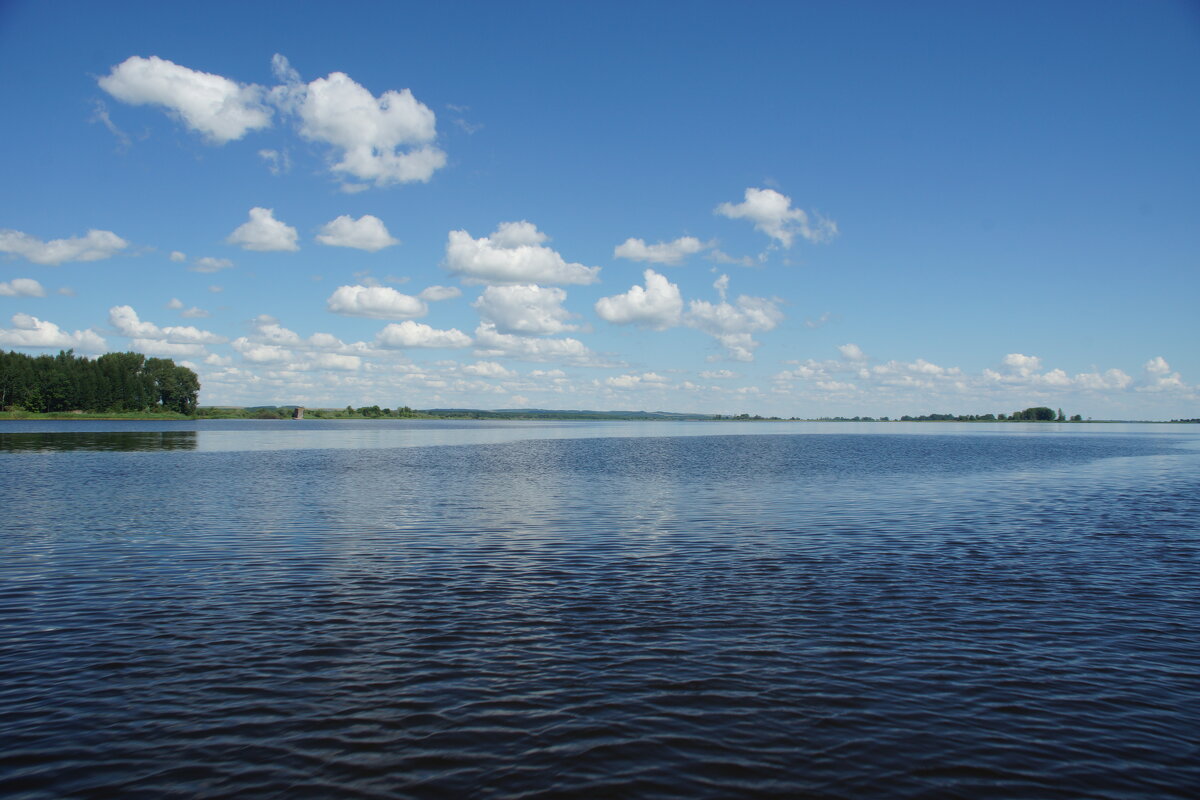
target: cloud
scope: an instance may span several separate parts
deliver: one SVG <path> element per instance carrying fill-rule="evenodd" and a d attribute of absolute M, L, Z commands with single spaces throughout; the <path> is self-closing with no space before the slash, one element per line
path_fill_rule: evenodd
<path fill-rule="evenodd" d="M 183 318 L 206 318 L 210 316 L 209 312 L 194 306 L 180 312 Z"/>
<path fill-rule="evenodd" d="M 500 333 L 533 334 L 552 334 L 573 330 L 578 327 L 567 322 L 573 316 L 561 305 L 566 298 L 566 292 L 558 288 L 529 285 L 514 285 L 510 286 L 489 286 L 472 305 L 479 313 L 483 320 L 493 323 Z"/>
<path fill-rule="evenodd" d="M 645 288 L 635 285 L 623 294 L 602 298 L 595 303 L 595 311 L 602 319 L 615 324 L 633 324 L 657 330 L 662 330 L 680 323 L 683 303 L 678 286 L 669 282 L 665 277 L 651 269 L 647 269 L 643 272 Z"/>
<path fill-rule="evenodd" d="M 103 101 L 97 100 L 94 103 L 94 110 L 89 122 L 101 122 L 118 141 L 119 150 L 123 151 L 128 149 L 131 145 L 131 140 L 129 136 L 115 125 L 111 119 L 107 107 Z"/>
<path fill-rule="evenodd" d="M 1005 356 L 1002 361 L 1003 365 L 1020 375 L 1029 375 L 1041 368 L 1041 359 L 1035 356 L 1028 356 L 1017 353 L 1012 353 Z"/>
<path fill-rule="evenodd" d="M 849 343 L 837 347 L 843 357 L 851 361 L 857 362 L 867 360 L 867 356 L 857 344 Z"/>
<path fill-rule="evenodd" d="M 663 388 L 666 382 L 666 378 L 653 372 L 648 372 L 640 375 L 632 374 L 625 374 L 606 378 L 604 384 L 613 388 L 634 388 L 648 386 L 654 388 Z"/>
<path fill-rule="evenodd" d="M 706 249 L 708 245 L 693 237 L 682 237 L 671 242 L 648 245 L 641 238 L 630 238 L 614 249 L 614 257 L 632 260 L 669 265 L 679 264 L 686 257 Z"/>
<path fill-rule="evenodd" d="M 416 99 L 409 89 L 386 91 L 378 98 L 344 73 L 336 72 L 304 84 L 282 55 L 276 54 L 272 62 L 276 75 L 286 83 L 271 91 L 272 100 L 284 111 L 294 114 L 299 120 L 299 132 L 304 138 L 334 146 L 341 150 L 341 159 L 332 166 L 333 171 L 379 186 L 401 183 L 428 181 L 434 172 L 446 165 L 446 154 L 432 143 L 436 140 L 436 117 L 433 111 Z M 361 189 L 361 184 L 349 188 Z"/>
<path fill-rule="evenodd" d="M 335 313 L 351 316 L 358 316 L 385 319 L 407 319 L 425 315 L 428 311 L 428 305 L 419 298 L 404 294 L 392 288 L 379 286 L 345 285 L 337 288 L 327 301 L 327 308 Z"/>
<path fill-rule="evenodd" d="M 187 269 L 192 271 L 202 273 L 211 273 L 226 269 L 231 268 L 235 265 L 231 260 L 223 258 L 209 257 L 203 257 L 196 260 L 194 264 Z"/>
<path fill-rule="evenodd" d="M 260 149 L 257 154 L 267 163 L 268 169 L 272 175 L 280 175 L 285 174 L 291 170 L 291 162 L 290 157 L 286 149 L 282 151 L 278 151 L 271 149 Z"/>
<path fill-rule="evenodd" d="M 376 342 L 380 347 L 401 348 L 457 348 L 470 346 L 471 338 L 457 329 L 439 330 L 425 324 L 408 321 L 388 325 L 376 335 Z"/>
<path fill-rule="evenodd" d="M 398 244 L 399 240 L 391 237 L 384 224 L 379 218 L 371 215 L 364 215 L 357 220 L 352 219 L 349 215 L 342 215 L 324 225 L 316 238 L 318 242 L 331 246 L 348 247 L 373 252 Z"/>
<path fill-rule="evenodd" d="M 177 344 L 211 344 L 225 342 L 225 338 L 213 333 L 190 326 L 174 326 L 160 327 L 149 321 L 142 321 L 132 306 L 124 305 L 110 308 L 109 321 L 122 335 L 143 340 L 157 340 Z"/>
<path fill-rule="evenodd" d="M 722 203 L 715 209 L 715 213 L 733 219 L 746 219 L 754 223 L 756 229 L 766 234 L 786 248 L 790 248 L 796 235 L 813 242 L 827 241 L 835 237 L 838 232 L 836 223 L 818 216 L 812 222 L 804 210 L 791 208 L 791 198 L 771 189 L 746 188 L 744 195 L 744 202 L 738 204 Z"/>
<path fill-rule="evenodd" d="M 479 377 L 496 378 L 510 378 L 515 377 L 517 373 L 504 367 L 497 362 L 489 361 L 479 361 L 474 364 L 466 365 L 462 367 L 462 371 L 466 374 Z"/>
<path fill-rule="evenodd" d="M 44 297 L 46 293 L 44 288 L 37 280 L 26 278 L 16 278 L 7 282 L 0 282 L 0 296 Z"/>
<path fill-rule="evenodd" d="M 0 252 L 15 254 L 37 264 L 56 266 L 66 262 L 85 262 L 108 259 L 130 244 L 110 231 L 92 229 L 83 237 L 75 237 L 44 242 L 19 231 L 8 229 L 0 229 Z"/>
<path fill-rule="evenodd" d="M 273 209 L 254 207 L 249 211 L 249 220 L 237 228 L 226 240 L 230 244 L 240 245 L 243 249 L 257 251 L 299 251 L 297 230 L 274 218 Z"/>
<path fill-rule="evenodd" d="M 699 376 L 707 379 L 731 379 L 737 377 L 737 373 L 731 371 L 726 369 L 711 371 L 702 371 Z"/>
<path fill-rule="evenodd" d="M 501 223 L 490 236 L 473 239 L 466 230 L 451 231 L 448 236 L 445 264 L 448 270 L 461 276 L 469 282 L 503 284 L 523 283 L 554 284 L 589 284 L 597 282 L 600 267 L 588 267 L 578 263 L 567 263 L 558 252 L 542 244 L 548 237 L 527 221 Z"/>
<path fill-rule="evenodd" d="M 427 301 L 434 302 L 442 301 L 459 297 L 463 293 L 458 287 L 447 287 L 438 285 L 434 285 L 426 288 L 419 293 L 420 298 Z"/>
<path fill-rule="evenodd" d="M 196 71 L 155 56 L 147 58 L 133 56 L 112 68 L 110 74 L 99 79 L 99 86 L 116 99 L 134 105 L 154 105 L 162 107 L 192 130 L 202 133 L 210 142 L 221 144 L 242 138 L 250 131 L 270 127 L 272 110 L 264 104 L 264 91 L 260 86 L 239 84 L 222 76 Z"/>
<path fill-rule="evenodd" d="M 169 256 L 169 258 L 172 262 L 181 263 L 186 261 L 187 255 L 180 251 L 172 251 Z"/>
<path fill-rule="evenodd" d="M 507 357 L 533 361 L 560 361 L 586 365 L 599 365 L 599 361 L 593 352 L 577 339 L 571 338 L 553 339 L 500 333 L 494 324 L 489 322 L 483 322 L 475 329 L 476 355 L 487 357 Z"/>
<path fill-rule="evenodd" d="M 1156 392 L 1186 390 L 1188 388 L 1178 372 L 1172 372 L 1169 364 L 1162 356 L 1157 356 L 1144 363 L 1144 370 L 1147 377 L 1144 385 L 1136 389 L 1142 392 Z"/>
<path fill-rule="evenodd" d="M 171 300 L 166 304 L 166 308 L 175 310 L 184 308 L 182 301 L 177 298 L 171 298 Z"/>
<path fill-rule="evenodd" d="M 104 339 L 91 329 L 69 333 L 63 330 L 53 323 L 22 313 L 15 313 L 11 319 L 12 329 L 0 329 L 0 346 L 16 347 L 74 349 L 91 353 L 100 353 L 107 351 L 107 345 Z"/>
<path fill-rule="evenodd" d="M 726 348 L 728 357 L 740 361 L 753 361 L 753 351 L 761 345 L 751 337 L 751 333 L 772 330 L 782 321 L 783 315 L 774 301 L 764 298 L 742 295 L 732 304 L 725 301 L 717 304 L 696 300 L 690 302 L 688 311 L 684 318 L 685 324 L 710 334 Z"/>

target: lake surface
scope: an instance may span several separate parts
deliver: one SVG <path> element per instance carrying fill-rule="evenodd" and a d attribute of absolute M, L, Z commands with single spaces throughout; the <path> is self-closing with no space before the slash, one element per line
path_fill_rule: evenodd
<path fill-rule="evenodd" d="M 3 797 L 431 797 L 1192 798 L 1200 784 L 1200 425 L 691 423 L 293 422 L 83 423 L 0 423 L 0 793 Z"/>

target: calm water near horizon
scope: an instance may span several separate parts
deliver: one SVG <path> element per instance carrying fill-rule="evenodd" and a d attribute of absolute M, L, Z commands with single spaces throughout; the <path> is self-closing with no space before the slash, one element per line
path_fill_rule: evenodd
<path fill-rule="evenodd" d="M 0 422 L 0 776 L 0 797 L 450 797 L 1193 798 L 1200 783 L 1200 425 L 1064 424 L 308 421 Z"/>

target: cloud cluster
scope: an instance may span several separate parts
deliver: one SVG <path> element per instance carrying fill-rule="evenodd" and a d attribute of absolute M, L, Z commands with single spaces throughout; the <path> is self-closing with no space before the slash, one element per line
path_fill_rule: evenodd
<path fill-rule="evenodd" d="M 836 237 L 838 231 L 836 223 L 817 215 L 810 219 L 809 214 L 802 209 L 792 208 L 790 198 L 772 189 L 746 188 L 743 203 L 734 204 L 726 202 L 717 206 L 715 213 L 731 219 L 745 219 L 751 221 L 756 229 L 766 234 L 785 248 L 790 248 L 796 235 L 812 242 L 824 242 Z"/>
<path fill-rule="evenodd" d="M 560 333 L 578 328 L 567 321 L 573 316 L 561 305 L 566 298 L 566 292 L 560 288 L 542 287 L 532 283 L 504 286 L 489 286 L 472 305 L 479 312 L 481 319 L 494 324 L 497 330 L 502 333 L 543 335 Z"/>
<path fill-rule="evenodd" d="M 469 346 L 472 342 L 471 338 L 457 329 L 440 330 L 425 324 L 411 321 L 405 321 L 401 323 L 390 323 L 376 335 L 376 344 L 381 347 L 390 348 L 460 348 Z"/>
<path fill-rule="evenodd" d="M 341 71 L 305 84 L 283 55 L 276 54 L 271 65 L 280 84 L 268 89 L 185 67 L 155 56 L 131 56 L 97 81 L 102 89 L 115 98 L 130 105 L 156 105 L 212 143 L 223 144 L 244 137 L 248 132 L 271 127 L 274 109 L 296 120 L 298 134 L 308 140 L 330 145 L 340 153 L 330 169 L 344 176 L 378 186 L 427 180 L 446 163 L 446 154 L 436 146 L 436 115 L 408 90 L 388 90 L 378 97 Z M 289 162 L 286 152 L 267 149 L 259 151 L 274 173 L 286 172 Z M 367 184 L 351 184 L 349 190 L 365 188 Z"/>
<path fill-rule="evenodd" d="M 12 329 L 0 329 L 0 346 L 13 347 L 72 349 L 87 353 L 102 353 L 108 350 L 106 341 L 92 329 L 69 333 L 55 324 L 24 313 L 15 313 L 11 319 Z"/>
<path fill-rule="evenodd" d="M 600 366 L 604 363 L 579 340 L 574 338 L 545 338 L 501 333 L 492 322 L 482 322 L 475 330 L 476 355 L 487 358 L 504 357 L 532 361 L 551 361 L 590 366 Z"/>
<path fill-rule="evenodd" d="M 36 264 L 55 266 L 68 262 L 90 262 L 109 258 L 127 247 L 129 243 L 114 233 L 102 230 L 89 230 L 85 236 L 43 241 L 19 231 L 8 229 L 0 229 L 0 252 L 18 255 Z"/>
<path fill-rule="evenodd" d="M 113 306 L 109 312 L 109 322 L 122 336 L 130 337 L 132 350 L 155 356 L 172 358 L 191 357 L 202 357 L 208 354 L 206 345 L 219 344 L 226 341 L 225 337 L 190 326 L 171 326 L 161 327 L 149 321 L 143 321 L 130 305 Z"/>
<path fill-rule="evenodd" d="M 543 244 L 549 238 L 528 221 L 502 222 L 491 235 L 475 239 L 465 230 L 450 231 L 446 245 L 445 266 L 451 272 L 472 283 L 513 284 L 589 284 L 597 282 L 600 267 L 588 267 L 578 263 L 567 262 L 559 253 Z"/>

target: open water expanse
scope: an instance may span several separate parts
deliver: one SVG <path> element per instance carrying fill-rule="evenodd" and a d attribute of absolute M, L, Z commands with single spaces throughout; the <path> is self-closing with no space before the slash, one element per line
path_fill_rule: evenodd
<path fill-rule="evenodd" d="M 0 423 L 0 796 L 10 797 L 499 798 L 601 797 L 1194 798 L 1200 795 L 1200 425 L 1001 424 L 269 422 Z"/>

